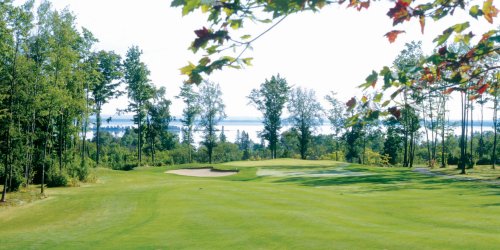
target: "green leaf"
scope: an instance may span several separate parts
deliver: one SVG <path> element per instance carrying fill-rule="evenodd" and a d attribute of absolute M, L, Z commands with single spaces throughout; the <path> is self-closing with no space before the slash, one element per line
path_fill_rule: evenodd
<path fill-rule="evenodd" d="M 245 40 L 247 40 L 251 38 L 253 36 L 246 34 L 248 35 L 244 35 L 240 37 L 240 39 Z"/>
<path fill-rule="evenodd" d="M 370 113 L 368 117 L 368 120 L 373 120 L 371 121 L 379 119 L 380 115 L 380 111 L 376 110 L 375 110 L 371 112 Z"/>
<path fill-rule="evenodd" d="M 190 62 L 189 63 L 188 65 L 181 68 L 180 69 L 182 75 L 190 75 L 193 70 L 195 69 L 195 65 Z"/>
<path fill-rule="evenodd" d="M 184 16 L 188 14 L 196 9 L 200 6 L 201 2 L 201 0 L 185 0 L 185 2 L 184 6 L 182 10 L 182 15 Z"/>
<path fill-rule="evenodd" d="M 364 104 L 365 103 L 368 101 L 368 98 L 365 96 L 363 96 L 361 100 Z"/>
<path fill-rule="evenodd" d="M 438 36 L 438 37 L 433 40 L 433 42 L 437 42 L 438 44 L 435 46 L 439 46 L 446 42 L 452 33 L 453 31 L 453 27 L 446 29 L 443 33 L 443 34 Z"/>
<path fill-rule="evenodd" d="M 394 99 L 402 92 L 403 88 L 401 88 L 397 90 L 392 94 L 391 95 L 391 99 Z"/>
<path fill-rule="evenodd" d="M 479 7 L 479 5 L 475 5 L 471 7 L 469 11 L 470 16 L 471 16 L 477 19 L 478 16 L 482 16 L 483 14 L 482 10 Z"/>
<path fill-rule="evenodd" d="M 490 41 L 493 42 L 500 43 L 500 36 L 493 36 L 487 39 Z"/>
<path fill-rule="evenodd" d="M 383 96 L 383 93 L 380 93 L 376 94 L 373 100 L 373 102 L 378 103 L 380 102 Z"/>
<path fill-rule="evenodd" d="M 171 7 L 177 7 L 181 6 L 185 4 L 185 1 L 183 0 L 173 0 L 171 4 Z"/>
<path fill-rule="evenodd" d="M 217 52 L 217 49 L 220 47 L 216 45 L 214 45 L 209 47 L 206 49 L 206 50 L 209 55 L 211 55 Z"/>
<path fill-rule="evenodd" d="M 381 77 L 382 75 L 384 79 L 384 89 L 390 88 L 392 85 L 392 81 L 393 83 L 394 77 L 393 78 L 392 73 L 389 67 L 385 66 L 380 73 Z"/>
<path fill-rule="evenodd" d="M 234 28 L 232 29 L 236 30 L 240 28 L 242 23 L 242 19 L 238 19 L 234 20 L 230 20 L 230 24 L 231 28 Z"/>
<path fill-rule="evenodd" d="M 417 8 L 422 11 L 427 11 L 433 8 L 433 5 L 431 3 L 427 3 L 427 4 L 418 5 Z"/>
<path fill-rule="evenodd" d="M 251 63 L 253 59 L 254 58 L 243 58 L 242 60 L 244 64 L 248 66 L 252 66 L 252 63 Z"/>
<path fill-rule="evenodd" d="M 199 64 L 205 66 L 211 61 L 210 58 L 206 57 L 204 57 L 199 60 Z"/>
<path fill-rule="evenodd" d="M 371 86 L 374 87 L 378 79 L 378 75 L 376 71 L 372 71 L 372 74 L 367 77 L 366 79 L 366 83 L 364 83 L 358 86 L 359 87 L 365 89 Z"/>
<path fill-rule="evenodd" d="M 382 105 L 382 107 L 385 107 L 389 105 L 391 101 L 390 100 L 386 100 Z"/>
<path fill-rule="evenodd" d="M 457 24 L 451 27 L 456 33 L 459 33 L 470 27 L 470 26 L 469 22 L 463 22 L 465 23 Z"/>

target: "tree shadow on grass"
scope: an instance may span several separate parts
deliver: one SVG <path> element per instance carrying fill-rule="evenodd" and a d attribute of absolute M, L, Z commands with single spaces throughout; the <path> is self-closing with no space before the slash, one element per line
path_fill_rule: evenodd
<path fill-rule="evenodd" d="M 478 206 L 480 207 L 500 207 L 500 203 L 492 203 L 488 204 L 482 204 Z"/>
<path fill-rule="evenodd" d="M 352 172 L 366 172 L 367 175 L 344 176 L 324 177 L 292 177 L 284 178 L 274 181 L 276 183 L 294 183 L 299 185 L 313 187 L 336 186 L 361 185 L 369 185 L 366 189 L 358 192 L 366 193 L 367 192 L 392 191 L 407 189 L 430 190 L 438 190 L 452 187 L 457 188 L 462 188 L 470 190 L 483 190 L 486 192 L 481 195 L 500 195 L 500 191 L 497 191 L 499 186 L 475 181 L 466 181 L 447 178 L 443 178 L 439 176 L 430 176 L 409 171 L 393 170 L 387 169 L 371 171 L 361 168 L 347 168 Z"/>

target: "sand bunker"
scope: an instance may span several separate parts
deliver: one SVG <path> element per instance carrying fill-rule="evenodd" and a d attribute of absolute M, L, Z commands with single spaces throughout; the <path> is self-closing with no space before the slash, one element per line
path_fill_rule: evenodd
<path fill-rule="evenodd" d="M 181 175 L 187 176 L 202 177 L 220 177 L 233 175 L 239 172 L 235 170 L 219 170 L 211 168 L 194 168 L 192 169 L 183 169 L 171 170 L 164 172 L 167 173 Z"/>

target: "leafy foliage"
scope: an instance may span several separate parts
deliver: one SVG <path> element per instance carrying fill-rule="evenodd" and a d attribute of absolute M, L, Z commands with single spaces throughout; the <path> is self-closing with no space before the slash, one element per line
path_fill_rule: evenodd
<path fill-rule="evenodd" d="M 262 1 L 258 0 L 242 1 L 210 1 L 188 0 L 175 0 L 171 2 L 171 7 L 181 7 L 184 16 L 199 8 L 206 15 L 210 28 L 203 27 L 195 31 L 196 37 L 190 47 L 195 53 L 202 48 L 206 53 L 196 65 L 191 63 L 181 69 L 181 73 L 189 77 L 187 82 L 199 84 L 203 78 L 202 74 L 210 75 L 214 70 L 221 69 L 226 66 L 239 68 L 244 65 L 250 65 L 251 58 L 242 58 L 243 53 L 250 47 L 253 42 L 271 29 L 289 15 L 296 13 L 311 11 L 318 11 L 327 5 L 337 4 L 342 5 L 347 2 L 347 8 L 354 8 L 359 11 L 364 8 L 368 10 L 372 1 L 361 1 L 357 0 L 345 1 L 308 1 L 304 0 L 294 1 L 279 0 L 275 1 Z M 493 18 L 497 16 L 498 10 L 493 4 L 493 0 L 486 0 L 481 6 L 462 0 L 450 2 L 439 0 L 432 0 L 425 2 L 417 2 L 409 0 L 398 0 L 393 7 L 388 10 L 387 15 L 392 21 L 393 27 L 415 19 L 420 23 L 422 33 L 424 33 L 427 18 L 438 21 L 460 9 L 469 10 L 469 15 L 475 18 L 482 16 L 488 23 L 493 23 Z M 237 39 L 231 35 L 229 27 L 235 30 L 244 29 L 245 22 L 259 22 L 265 24 L 272 22 L 278 20 L 263 32 L 255 36 L 245 35 Z M 468 28 L 468 23 L 454 25 L 446 30 L 435 41 L 440 45 L 446 42 L 452 33 L 460 34 Z M 384 34 L 391 43 L 405 30 L 394 30 Z M 241 47 L 241 51 L 236 58 L 229 56 L 223 52 Z M 470 34 L 463 36 L 467 40 L 474 35 Z M 219 54 L 220 58 L 214 58 Z"/>
<path fill-rule="evenodd" d="M 279 131 L 282 127 L 281 120 L 282 111 L 285 105 L 288 100 L 290 89 L 286 80 L 278 75 L 276 76 L 272 76 L 270 80 L 265 79 L 265 82 L 260 85 L 260 89 L 253 89 L 248 97 L 251 103 L 255 105 L 259 111 L 261 111 L 263 115 L 263 119 L 264 129 L 261 134 L 262 137 L 269 142 L 269 146 L 273 158 L 276 158 L 276 155 Z"/>

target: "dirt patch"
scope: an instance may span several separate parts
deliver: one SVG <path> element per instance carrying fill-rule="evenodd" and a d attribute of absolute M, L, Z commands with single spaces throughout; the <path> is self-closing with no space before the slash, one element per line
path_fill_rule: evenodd
<path fill-rule="evenodd" d="M 239 172 L 236 170 L 222 170 L 214 169 L 210 167 L 211 168 L 201 168 L 183 169 L 171 170 L 164 172 L 166 173 L 180 175 L 186 176 L 203 177 L 220 177 L 233 175 Z"/>

